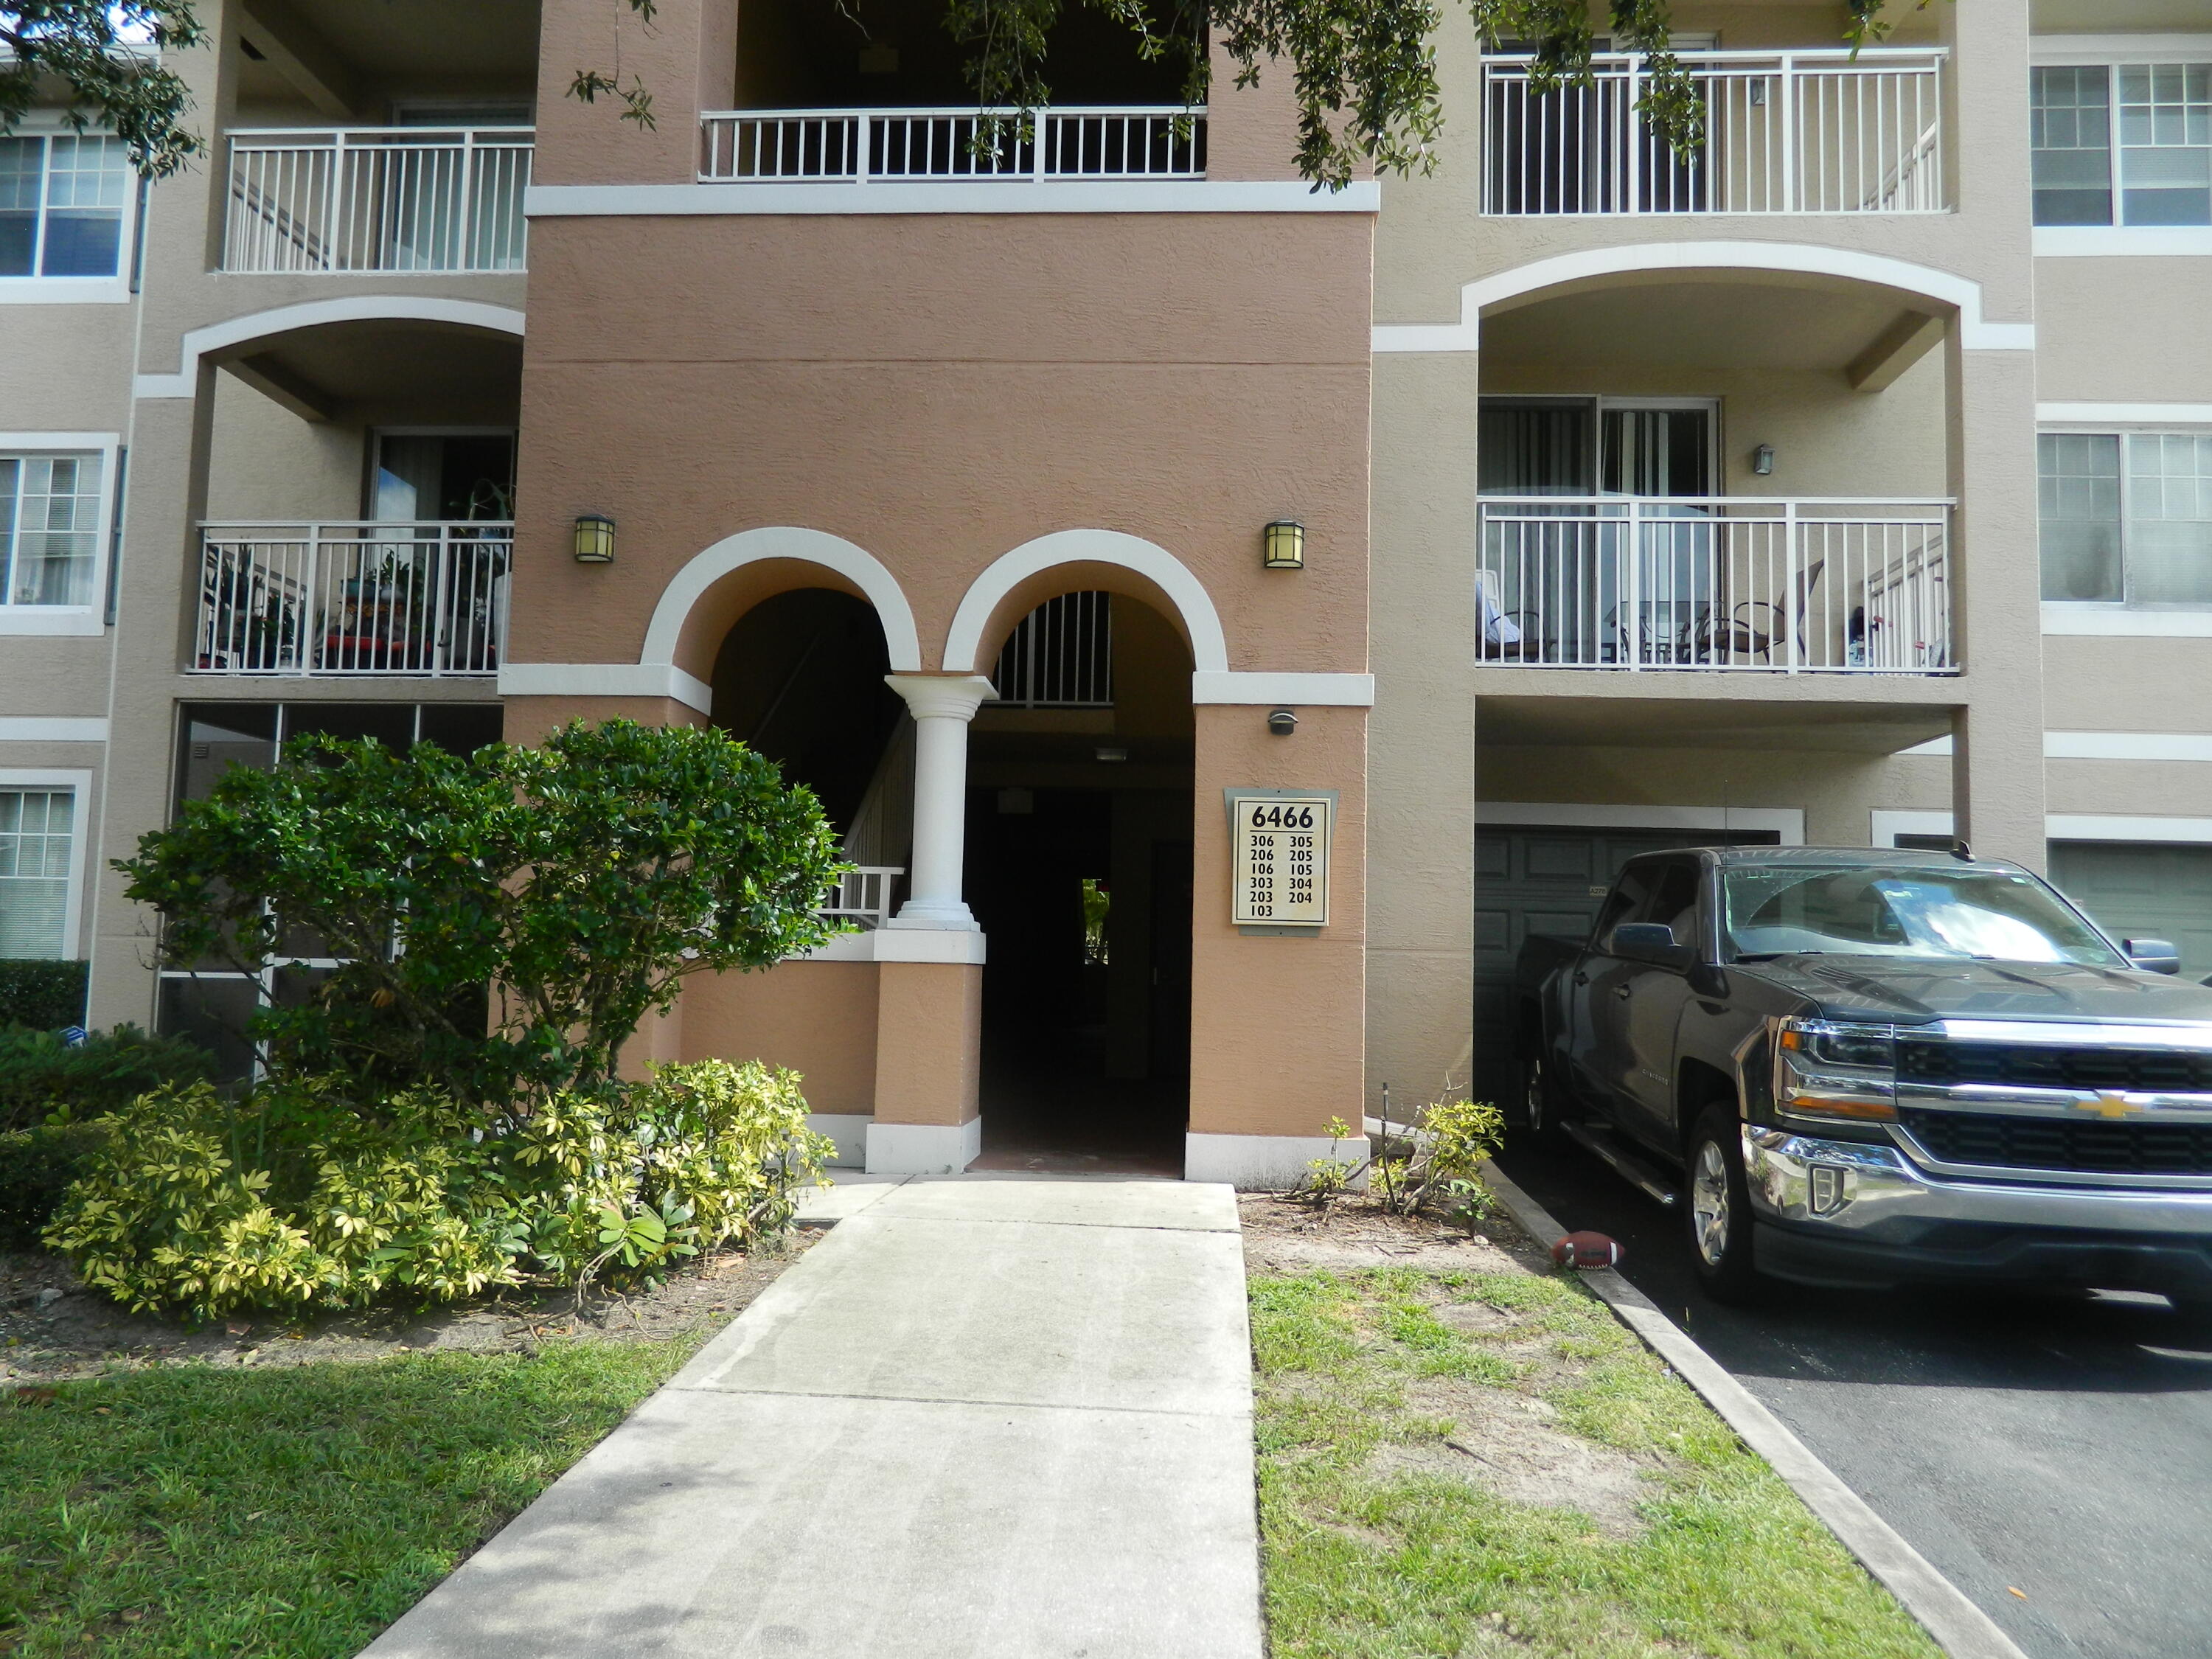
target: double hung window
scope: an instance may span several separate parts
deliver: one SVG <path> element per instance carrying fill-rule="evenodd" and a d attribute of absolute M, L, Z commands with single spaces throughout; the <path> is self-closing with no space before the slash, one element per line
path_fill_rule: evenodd
<path fill-rule="evenodd" d="M 67 935 L 73 842 L 76 832 L 76 793 L 70 788 L 0 787 L 0 958 L 60 958 L 70 954 Z"/>
<path fill-rule="evenodd" d="M 2212 605 L 2212 432 L 2133 432 L 2126 433 L 2045 433 L 2039 437 L 2039 520 L 2044 598 L 2049 600 L 2118 603 L 2142 605 Z"/>
<path fill-rule="evenodd" d="M 2034 222 L 2039 226 L 2212 226 L 2212 61 L 2206 62 L 2038 66 L 2031 71 L 2031 133 Z"/>
<path fill-rule="evenodd" d="M 115 277 L 121 272 L 124 252 L 123 229 L 131 179 L 126 146 L 112 136 L 60 134 L 0 137 L 0 277 Z"/>
<path fill-rule="evenodd" d="M 88 607 L 94 603 L 102 511 L 103 457 L 100 453 L 0 453 L 0 617 L 15 607 Z"/>

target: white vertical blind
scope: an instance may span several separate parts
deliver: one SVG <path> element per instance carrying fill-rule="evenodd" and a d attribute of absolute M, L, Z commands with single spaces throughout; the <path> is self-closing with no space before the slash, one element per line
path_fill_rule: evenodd
<path fill-rule="evenodd" d="M 71 844 L 74 830 L 74 792 L 67 789 L 0 789 L 0 958 L 59 958 L 67 954 L 65 936 Z"/>

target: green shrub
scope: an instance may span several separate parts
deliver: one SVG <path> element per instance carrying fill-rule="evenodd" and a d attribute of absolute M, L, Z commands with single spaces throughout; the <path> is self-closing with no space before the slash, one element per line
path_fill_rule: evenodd
<path fill-rule="evenodd" d="M 0 1248 L 32 1249 L 70 1186 L 87 1169 L 93 1153 L 106 1145 L 113 1133 L 110 1122 L 103 1121 L 38 1125 L 0 1134 Z"/>
<path fill-rule="evenodd" d="M 50 1119 L 88 1120 L 119 1111 L 138 1097 L 158 1088 L 208 1079 L 212 1062 L 204 1049 L 183 1041 L 150 1036 L 127 1024 L 106 1034 L 94 1034 L 74 1048 L 52 1032 L 24 1029 L 0 1029 L 0 1132 L 24 1129 Z"/>
<path fill-rule="evenodd" d="M 88 963 L 44 959 L 0 958 L 0 1027 L 21 1026 L 41 1030 L 55 1030 L 82 1023 L 86 1008 Z"/>
<path fill-rule="evenodd" d="M 94 1150 L 46 1234 L 47 1243 L 70 1255 L 86 1282 L 134 1308 L 210 1318 L 247 1307 L 282 1311 L 358 1306 L 382 1298 L 448 1301 L 495 1285 L 623 1281 L 665 1273 L 682 1259 L 720 1244 L 749 1247 L 788 1224 L 799 1185 L 816 1178 L 831 1144 L 805 1127 L 806 1107 L 794 1073 L 714 1060 L 657 1069 L 649 1079 L 598 1098 L 560 1094 L 526 1119 L 498 1121 L 428 1090 L 362 1103 L 340 1079 L 276 1081 L 231 1103 L 204 1083 L 155 1092 L 131 1109 L 130 1132 Z"/>

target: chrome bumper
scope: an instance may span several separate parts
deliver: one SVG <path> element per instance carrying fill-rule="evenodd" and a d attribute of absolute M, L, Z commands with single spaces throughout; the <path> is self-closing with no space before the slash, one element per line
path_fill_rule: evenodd
<path fill-rule="evenodd" d="M 1777 1128 L 1746 1126 L 1743 1131 L 1744 1163 L 1753 1207 L 1761 1218 L 1871 1243 L 1919 1231 L 1927 1223 L 1959 1222 L 2008 1228 L 2212 1239 L 2212 1190 L 2187 1191 L 1968 1181 L 1933 1177 L 1918 1169 L 1895 1146 L 1817 1139 Z M 1834 1170 L 1840 1202 L 1825 1214 L 1814 1209 L 1813 1170 L 1821 1166 Z"/>

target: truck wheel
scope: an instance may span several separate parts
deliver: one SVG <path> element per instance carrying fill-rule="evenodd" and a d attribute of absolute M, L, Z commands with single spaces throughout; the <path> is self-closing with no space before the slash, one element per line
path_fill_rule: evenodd
<path fill-rule="evenodd" d="M 1522 1061 L 1522 1131 L 1526 1142 L 1538 1150 L 1549 1152 L 1562 1152 L 1571 1144 L 1560 1124 L 1559 1092 L 1540 1056 L 1531 1056 Z"/>
<path fill-rule="evenodd" d="M 1690 1141 L 1685 1200 L 1693 1261 L 1706 1292 L 1719 1303 L 1739 1303 L 1751 1299 L 1761 1284 L 1753 1261 L 1751 1209 L 1742 1161 L 1740 1117 L 1731 1106 L 1711 1108 L 1698 1121 Z"/>

